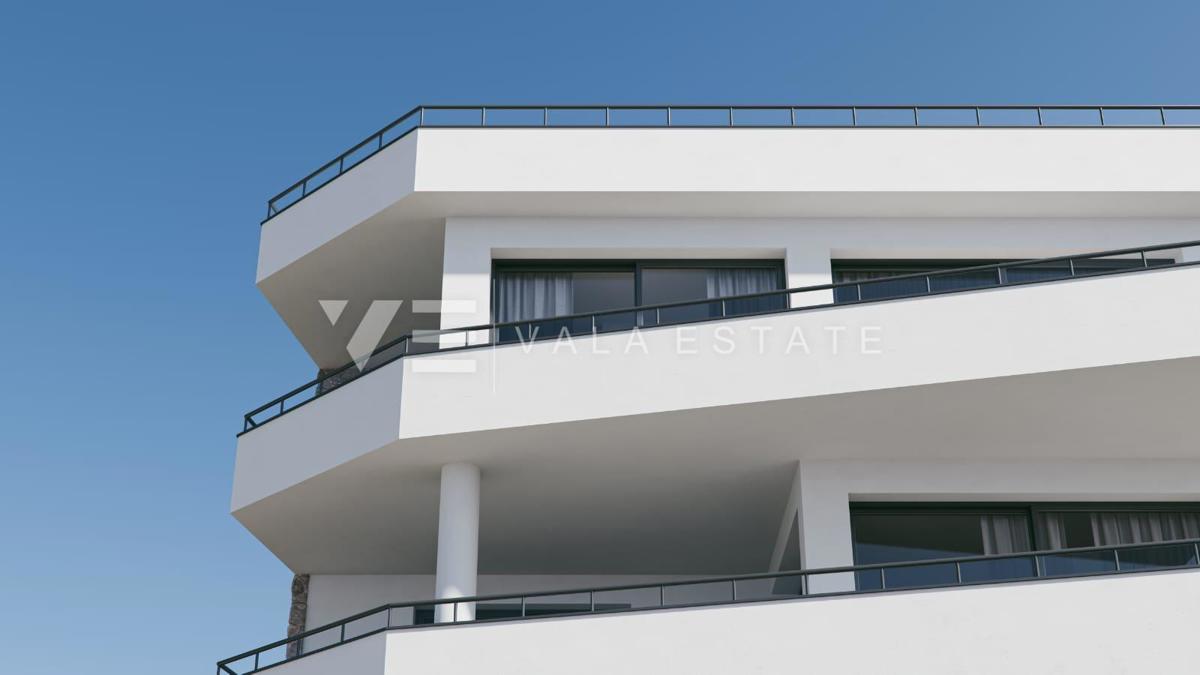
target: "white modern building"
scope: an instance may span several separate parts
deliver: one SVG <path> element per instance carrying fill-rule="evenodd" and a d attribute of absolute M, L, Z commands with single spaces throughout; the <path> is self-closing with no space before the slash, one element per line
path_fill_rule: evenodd
<path fill-rule="evenodd" d="M 232 515 L 296 574 L 287 638 L 220 661 L 224 675 L 405 675 L 409 673 L 1149 673 L 1200 670 L 1193 646 L 1200 619 L 1200 440 L 1200 109 L 1180 107 L 649 107 L 417 108 L 272 200 L 261 230 L 257 285 L 312 358 L 319 377 L 248 414 L 238 441 Z"/>

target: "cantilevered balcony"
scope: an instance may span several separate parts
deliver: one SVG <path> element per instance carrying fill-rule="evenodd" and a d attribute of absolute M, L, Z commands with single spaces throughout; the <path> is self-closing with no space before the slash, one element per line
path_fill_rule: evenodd
<path fill-rule="evenodd" d="M 257 285 L 321 369 L 340 366 L 354 321 L 331 326 L 316 299 L 348 298 L 352 315 L 371 300 L 382 298 L 442 299 L 448 219 L 477 217 L 526 219 L 557 215 L 586 219 L 661 218 L 699 219 L 914 218 L 1083 218 L 1180 219 L 1200 215 L 1200 174 L 1193 161 L 1200 148 L 1200 109 L 1184 107 L 819 107 L 567 107 L 417 108 L 273 198 L 261 230 Z M 402 307 L 389 340 L 411 330 L 439 328 L 434 315 L 410 312 L 411 302 Z M 1072 251 L 1056 243 L 1015 253 L 1026 258 Z M 1099 237 L 1096 249 L 1135 245 L 1142 240 Z"/>
<path fill-rule="evenodd" d="M 790 672 L 807 665 L 828 673 L 919 672 L 939 663 L 974 664 L 973 672 L 1122 672 L 1170 670 L 1191 658 L 1192 628 L 1200 617 L 1200 539 L 782 572 L 635 586 L 548 590 L 536 593 L 388 604 L 219 661 L 217 675 L 244 675 L 269 669 L 282 675 L 329 673 L 368 675 L 427 671 L 521 673 L 532 667 L 587 673 L 654 671 L 666 664 L 693 672 Z M 923 579 L 942 579 L 918 585 L 893 581 L 917 571 Z M 450 604 L 449 621 L 434 623 L 434 608 Z M 1071 648 L 1064 650 L 1059 627 L 1072 626 Z M 833 580 L 842 584 L 840 591 L 813 591 Z M 1153 645 L 1132 652 L 1127 644 Z M 867 649 L 860 641 L 863 635 L 872 636 Z"/>
<path fill-rule="evenodd" d="M 730 311 L 746 298 L 706 299 L 690 306 L 725 307 L 723 316 L 668 326 L 666 310 L 688 305 L 641 307 L 617 312 L 641 317 L 644 328 L 591 333 L 594 316 L 557 319 L 573 337 L 495 344 L 496 324 L 407 339 L 386 348 L 364 374 L 337 386 L 344 372 L 255 412 L 239 440 L 233 502 L 234 515 L 293 569 L 347 573 L 423 573 L 432 561 L 436 475 L 428 469 L 453 461 L 471 461 L 492 474 L 484 505 L 497 527 L 482 533 L 481 551 L 542 550 L 538 514 L 583 512 L 611 502 L 612 480 L 622 484 L 622 509 L 651 509 L 672 538 L 652 537 L 605 522 L 560 533 L 563 573 L 594 573 L 605 548 L 645 551 L 654 568 L 613 572 L 731 573 L 760 567 L 757 551 L 771 550 L 772 527 L 749 530 L 738 523 L 769 520 L 788 496 L 787 468 L 799 459 L 916 460 L 945 457 L 949 442 L 962 460 L 1182 459 L 1194 456 L 1193 439 L 1178 433 L 1200 379 L 1200 319 L 1189 309 L 1200 304 L 1200 269 L 1179 252 L 1191 243 L 924 274 L 917 294 L 869 300 L 871 284 L 895 284 L 896 278 L 775 292 L 793 306 L 751 315 Z M 706 568 L 697 557 L 705 535 L 739 542 Z M 688 480 L 669 484 L 673 497 L 664 503 L 660 472 L 684 462 Z M 520 561 L 488 553 L 480 565 L 499 573 L 521 573 Z M 403 548 L 381 544 L 396 532 L 414 533 Z M 830 291 L 850 288 L 855 298 L 830 303 Z M 825 298 L 824 304 L 804 305 L 810 294 Z M 1123 264 L 1100 270 L 1096 263 L 1107 260 Z M 635 335 L 645 346 L 628 348 Z"/>

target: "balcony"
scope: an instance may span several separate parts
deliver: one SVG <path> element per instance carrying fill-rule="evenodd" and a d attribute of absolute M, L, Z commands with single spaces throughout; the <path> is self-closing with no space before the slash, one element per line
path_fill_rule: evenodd
<path fill-rule="evenodd" d="M 1156 246 L 938 270 L 930 273 L 894 274 L 848 282 L 567 315 L 534 320 L 501 322 L 447 330 L 422 331 L 400 337 L 373 351 L 360 368 L 352 362 L 294 389 L 244 415 L 242 433 L 246 433 L 399 358 L 459 349 L 591 337 L 601 334 L 775 314 L 880 301 L 925 297 L 968 291 L 975 291 L 1190 266 L 1193 250 L 1200 254 L 1200 242 L 1184 242 Z"/>
<path fill-rule="evenodd" d="M 1188 459 L 1195 453 L 1191 438 L 1178 433 L 1200 377 L 1200 323 L 1186 308 L 1200 304 L 1200 267 L 1181 260 L 1176 243 L 1170 247 L 1076 256 L 1075 277 L 1018 279 L 1017 269 L 1064 269 L 1061 259 L 990 265 L 996 279 L 983 287 L 943 288 L 933 283 L 938 275 L 984 283 L 985 275 L 949 270 L 931 275 L 920 294 L 802 306 L 761 314 L 727 316 L 679 325 L 655 325 L 637 331 L 646 346 L 624 354 L 634 330 L 591 334 L 589 318 L 572 354 L 557 338 L 507 344 L 484 343 L 499 327 L 494 324 L 410 338 L 388 347 L 366 373 L 336 387 L 319 382 L 259 410 L 239 441 L 232 510 L 237 518 L 286 563 L 297 569 L 346 573 L 422 573 L 432 559 L 436 478 L 427 467 L 467 460 L 494 474 L 487 493 L 497 528 L 482 534 L 481 550 L 544 550 L 539 513 L 579 514 L 612 503 L 611 486 L 620 485 L 624 498 L 609 520 L 569 533 L 562 573 L 596 573 L 598 566 L 620 564 L 599 542 L 624 550 L 642 550 L 655 567 L 611 573 L 718 574 L 762 568 L 756 552 L 770 549 L 773 531 L 743 524 L 770 522 L 788 495 L 787 467 L 799 459 L 918 460 L 951 456 L 964 460 Z M 652 508 L 673 539 L 618 527 L 624 514 Z M 712 567 L 697 567 L 704 535 L 735 542 Z M 1095 259 L 1143 260 L 1145 265 L 1096 271 L 1083 262 Z M 498 573 L 521 573 L 523 561 L 502 557 L 480 563 Z M 802 305 L 797 296 L 831 293 L 830 285 L 777 292 Z M 381 547 L 399 532 L 413 535 L 406 547 Z M 830 327 L 845 329 L 841 352 L 834 351 Z M 797 333 L 807 336 L 807 348 L 789 345 Z M 686 481 L 671 473 L 682 462 L 688 466 Z M 741 349 L 721 354 L 723 336 Z M 663 308 L 641 307 L 631 311 L 645 316 Z M 407 346 L 433 353 L 402 355 Z"/>
<path fill-rule="evenodd" d="M 530 669 L 570 668 L 572 672 L 657 671 L 667 662 L 675 669 L 699 672 L 785 672 L 807 663 L 826 672 L 959 672 L 969 663 L 973 672 L 1128 672 L 1170 670 L 1191 657 L 1191 628 L 1199 618 L 1200 540 L 1192 540 L 782 572 L 648 585 L 547 591 L 538 593 L 386 605 L 220 661 L 217 675 L 245 675 L 270 669 L 283 675 L 335 672 L 356 675 L 437 671 L 524 673 Z M 950 570 L 944 581 L 917 586 L 887 581 L 919 568 Z M 433 623 L 433 607 L 453 603 L 452 622 Z M 832 580 L 843 585 L 838 591 L 812 591 Z M 855 579 L 877 579 L 874 588 L 854 587 Z"/>
<path fill-rule="evenodd" d="M 341 365 L 354 320 L 331 326 L 315 299 L 348 298 L 352 315 L 377 298 L 440 299 L 446 274 L 448 219 L 473 218 L 688 219 L 920 218 L 1044 218 L 1161 219 L 1194 218 L 1200 211 L 1200 176 L 1191 159 L 1200 152 L 1200 108 L 935 108 L 687 108 L 418 108 L 273 199 L 269 218 L 261 225 L 257 285 L 322 370 Z M 1144 238 L 1097 236 L 1092 244 L 1070 237 L 1013 248 L 1015 256 L 1032 257 L 1069 252 L 1076 246 L 1109 248 L 1192 237 L 1179 233 Z M 418 329 L 439 329 L 436 316 L 411 311 L 407 302 L 387 339 Z M 870 246 L 879 239 L 868 237 L 848 244 Z"/>

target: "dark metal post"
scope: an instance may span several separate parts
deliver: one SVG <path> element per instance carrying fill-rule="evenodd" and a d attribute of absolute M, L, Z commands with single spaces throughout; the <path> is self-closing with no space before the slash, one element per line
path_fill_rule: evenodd
<path fill-rule="evenodd" d="M 981 127 L 981 117 L 980 108 L 976 106 L 975 111 L 976 125 Z"/>
<path fill-rule="evenodd" d="M 527 616 L 526 607 L 526 596 L 521 596 L 521 617 L 524 618 Z"/>
<path fill-rule="evenodd" d="M 926 293 L 932 293 L 931 280 L 931 275 L 925 275 L 926 287 Z"/>
<path fill-rule="evenodd" d="M 1119 554 L 1119 550 L 1114 548 L 1113 553 L 1115 566 L 1115 570 L 1119 572 L 1121 569 L 1121 564 Z"/>
<path fill-rule="evenodd" d="M 1041 556 L 1034 555 L 1035 569 L 1035 577 L 1040 578 L 1044 576 L 1043 563 L 1042 565 Z"/>
<path fill-rule="evenodd" d="M 1073 277 L 1076 276 L 1076 272 L 1075 268 L 1074 259 L 1068 259 L 1070 275 Z"/>
<path fill-rule="evenodd" d="M 881 590 L 886 590 L 886 568 L 880 568 L 880 574 Z"/>
<path fill-rule="evenodd" d="M 589 591 L 590 612 L 595 613 L 595 594 L 594 590 Z"/>
<path fill-rule="evenodd" d="M 1098 107 L 1100 121 L 1100 125 L 1103 126 L 1105 125 L 1104 111 L 1104 107 Z"/>
<path fill-rule="evenodd" d="M 963 584 L 961 564 L 960 562 L 955 562 L 956 576 L 956 580 L 959 585 Z"/>
<path fill-rule="evenodd" d="M 1143 264 L 1143 267 L 1148 267 L 1148 261 L 1145 249 L 1140 252 L 1141 259 Z"/>
<path fill-rule="evenodd" d="M 1159 108 L 1161 122 L 1163 126 L 1168 126 L 1165 118 L 1165 110 L 1164 106 Z"/>
<path fill-rule="evenodd" d="M 736 579 L 731 580 L 731 600 L 736 602 L 737 598 L 737 594 Z"/>
<path fill-rule="evenodd" d="M 856 283 L 857 299 L 857 300 L 861 301 L 862 299 L 862 287 L 861 283 L 857 284 Z"/>
<path fill-rule="evenodd" d="M 660 603 L 660 607 L 665 607 L 665 587 L 661 585 L 659 587 Z"/>

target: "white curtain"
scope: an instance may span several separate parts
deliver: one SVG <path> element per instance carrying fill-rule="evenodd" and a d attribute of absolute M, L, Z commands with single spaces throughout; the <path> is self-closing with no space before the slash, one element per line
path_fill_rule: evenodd
<path fill-rule="evenodd" d="M 1200 514 L 1196 513 L 1148 511 L 1144 512 L 1099 512 L 1091 515 L 1093 538 L 1096 546 L 1159 542 L 1183 539 L 1200 538 Z"/>
<path fill-rule="evenodd" d="M 502 322 L 531 320 L 573 314 L 573 293 L 572 274 L 568 272 L 505 272 L 497 275 L 497 321 Z"/>
<path fill-rule="evenodd" d="M 707 298 L 715 298 L 779 290 L 779 270 L 767 268 L 714 268 L 707 270 Z"/>
<path fill-rule="evenodd" d="M 1031 550 L 1029 531 L 1025 515 L 981 515 L 980 524 L 984 551 L 984 555 L 998 555 L 1022 552 Z"/>
<path fill-rule="evenodd" d="M 1174 540 L 1200 538 L 1200 512 L 1149 511 L 1126 511 L 1122 512 L 1093 512 L 1087 515 L 1090 521 L 1093 546 L 1102 546 L 1170 541 Z M 1047 546 L 1052 549 L 1066 549 L 1065 513 L 1048 512 L 1039 514 L 1039 528 Z"/>

